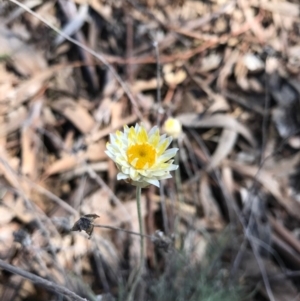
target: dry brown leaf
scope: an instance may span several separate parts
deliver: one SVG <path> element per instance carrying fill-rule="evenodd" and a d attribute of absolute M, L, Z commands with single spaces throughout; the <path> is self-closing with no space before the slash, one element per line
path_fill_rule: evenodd
<path fill-rule="evenodd" d="M 11 94 L 7 96 L 7 100 L 10 102 L 10 106 L 6 110 L 11 110 L 15 108 L 17 108 L 24 102 L 33 97 L 40 91 L 41 91 L 44 86 L 46 81 L 50 79 L 61 67 L 62 66 L 55 66 L 51 68 L 48 68 L 45 70 L 34 75 L 29 79 L 22 82 L 16 88 Z"/>
<path fill-rule="evenodd" d="M 295 200 L 287 195 L 287 193 L 284 193 L 283 189 L 269 171 L 262 170 L 257 174 L 258 169 L 254 166 L 248 166 L 244 165 L 231 161 L 227 161 L 228 165 L 238 172 L 244 175 L 252 178 L 256 177 L 257 181 L 259 182 L 275 197 L 282 207 L 286 209 L 289 214 L 296 218 L 300 218 L 300 204 Z"/>
<path fill-rule="evenodd" d="M 56 3 L 51 1 L 50 2 L 46 2 L 41 0 L 42 1 L 36 1 L 41 3 L 43 5 L 39 5 L 35 10 L 36 14 L 37 14 L 45 19 L 51 24 L 59 28 L 60 24 L 60 23 L 58 19 L 57 19 L 55 15 L 56 9 Z M 27 16 L 30 21 L 30 24 L 32 24 L 32 27 L 37 28 L 42 24 L 43 24 L 43 22 L 34 16 L 30 16 L 29 13 Z"/>
<path fill-rule="evenodd" d="M 208 242 L 203 235 L 200 235 L 198 231 L 191 230 L 187 232 L 187 233 L 184 237 L 184 249 L 186 253 L 191 261 L 191 264 L 194 264 L 202 262 L 206 254 L 206 253 Z"/>
<path fill-rule="evenodd" d="M 5 206 L 1 205 L 0 206 L 0 226 L 8 223 L 15 217 L 15 213 L 9 208 Z"/>
<path fill-rule="evenodd" d="M 260 7 L 261 8 L 268 11 L 291 17 L 297 17 L 299 16 L 300 6 L 299 4 L 285 1 L 278 1 L 258 0 L 252 0 L 251 3 L 252 6 Z"/>
<path fill-rule="evenodd" d="M 111 116 L 112 109 L 113 103 L 110 97 L 104 97 L 101 102 L 99 106 L 95 111 L 93 115 L 98 124 L 108 124 L 110 120 Z"/>
<path fill-rule="evenodd" d="M 223 114 L 216 114 L 209 116 L 205 116 L 201 119 L 198 114 L 192 113 L 187 113 L 185 114 L 181 114 L 176 117 L 181 121 L 183 126 L 197 128 L 209 128 L 220 127 L 235 131 L 243 136 L 252 146 L 256 147 L 256 141 L 249 129 L 234 118 L 232 116 Z"/>
<path fill-rule="evenodd" d="M 51 104 L 51 107 L 57 111 L 71 121 L 76 128 L 81 132 L 85 134 L 90 132 L 94 127 L 95 126 L 95 122 L 94 120 L 87 110 L 79 104 L 70 98 L 63 98 L 61 99 L 56 101 Z"/>
<path fill-rule="evenodd" d="M 100 16 L 104 18 L 106 22 L 111 23 L 113 18 L 112 17 L 112 7 L 109 5 L 105 3 L 101 3 L 100 1 L 96 0 L 89 0 L 89 6 L 91 6 Z M 75 3 L 80 4 L 86 4 L 86 0 L 74 0 Z"/>
<path fill-rule="evenodd" d="M 286 158 L 284 158 L 277 160 L 270 158 L 268 161 L 267 159 L 265 165 L 264 163 L 264 168 L 270 172 L 274 177 L 278 178 L 287 177 L 292 174 L 297 170 L 297 167 L 300 162 L 300 152 L 299 152 L 294 155 L 292 155 Z"/>
<path fill-rule="evenodd" d="M 0 28 L 0 56 L 9 56 L 14 66 L 18 71 L 21 75 L 27 76 L 36 74 L 43 70 L 48 66 L 45 59 L 41 52 L 28 44 L 23 43 L 15 34 L 2 25 Z"/>
<path fill-rule="evenodd" d="M 67 95 L 76 95 L 76 92 L 78 88 L 78 84 L 74 78 L 74 69 L 70 68 L 65 68 L 59 71 L 61 72 L 57 72 L 50 82 L 49 81 L 48 88 L 60 91 L 64 91 Z"/>
<path fill-rule="evenodd" d="M 0 174 L 4 176 L 7 181 L 9 182 L 12 187 L 18 188 L 18 183 L 15 176 L 14 172 L 17 173 L 17 171 L 19 168 L 20 163 L 20 159 L 16 157 L 11 158 L 11 157 L 8 156 L 4 150 L 0 147 Z"/>
<path fill-rule="evenodd" d="M 86 159 L 92 162 L 99 161 L 107 159 L 107 156 L 104 151 L 106 150 L 106 145 L 104 140 L 100 140 L 99 142 L 88 145 L 86 153 Z"/>
<path fill-rule="evenodd" d="M 97 221 L 97 223 L 111 225 L 109 224 L 116 222 L 111 220 L 111 212 L 113 208 L 113 207 L 110 202 L 109 194 L 108 193 L 105 189 L 102 188 L 95 191 L 95 192 L 91 194 L 82 201 L 81 210 L 81 211 L 83 215 L 90 214 L 96 214 L 100 216 L 100 217 Z M 100 231 L 101 232 L 102 231 L 101 227 L 94 230 L 97 231 L 95 232 Z"/>
<path fill-rule="evenodd" d="M 208 108 L 207 112 L 211 113 L 211 114 L 222 111 L 224 112 L 229 110 L 229 106 L 227 101 L 224 96 L 216 93 L 213 93 L 209 94 L 209 96 L 213 101 L 213 104 Z"/>
<path fill-rule="evenodd" d="M 5 100 L 7 96 L 7 95 L 12 94 L 14 89 L 15 89 L 15 85 L 17 85 L 18 84 L 20 79 L 13 73 L 8 71 L 4 64 L 0 64 L 0 104 L 4 106 L 5 104 L 6 106 Z M 2 109 L 1 107 L 0 112 L 2 115 Z"/>
<path fill-rule="evenodd" d="M 212 169 L 217 167 L 222 161 L 225 158 L 230 154 L 236 142 L 238 136 L 237 132 L 232 130 L 224 129 L 220 137 L 218 145 L 216 149 L 212 155 L 210 159 L 210 161 L 207 167 L 208 171 Z"/>
<path fill-rule="evenodd" d="M 19 293 L 20 298 L 24 298 L 25 299 L 35 294 L 36 294 L 36 289 L 34 285 L 31 281 L 32 280 L 25 279 L 21 277 L 21 285 Z"/>
<path fill-rule="evenodd" d="M 265 32 L 266 32 L 260 22 L 257 21 L 254 14 L 255 14 L 254 10 L 250 7 L 249 1 L 245 0 L 239 0 L 239 4 L 241 8 L 242 9 L 247 22 L 252 25 L 250 27 L 252 31 L 259 41 L 261 43 L 263 43 L 266 39 Z"/>
<path fill-rule="evenodd" d="M 194 215 L 196 214 L 196 210 L 195 206 L 186 203 L 182 203 L 177 200 L 176 201 L 176 206 L 177 214 L 184 216 L 188 216 L 189 218 Z M 152 195 L 151 198 L 156 204 L 157 207 L 161 202 L 161 196 L 159 195 Z M 166 198 L 165 199 L 166 204 L 170 204 L 174 201 L 170 200 L 172 199 Z M 189 184 L 188 186 L 184 187 L 188 190 L 190 186 Z"/>
<path fill-rule="evenodd" d="M 11 202 L 5 202 L 5 205 L 12 210 L 12 211 L 15 215 L 22 223 L 27 224 L 35 220 L 36 218 L 36 213 L 32 211 L 25 205 L 25 201 L 20 197 L 17 197 L 16 199 Z"/>
<path fill-rule="evenodd" d="M 62 158 L 56 161 L 48 167 L 45 171 L 45 176 L 49 176 L 58 173 L 62 173 L 74 168 L 75 167 L 83 163 L 85 159 L 85 153 L 81 152 L 80 152 L 75 155 L 71 154 L 67 154 Z"/>
<path fill-rule="evenodd" d="M 198 76 L 194 76 L 193 79 L 206 94 L 208 95 L 209 99 L 213 101 L 213 104 L 209 106 L 207 112 L 214 113 L 218 111 L 228 111 L 229 107 L 229 106 L 226 99 L 225 99 L 223 95 L 214 92 L 214 91 L 207 83 Z"/>
<path fill-rule="evenodd" d="M 212 53 L 207 56 L 204 57 L 201 61 L 200 72 L 208 72 L 212 70 L 217 69 L 220 65 L 222 60 L 222 56 L 220 54 L 214 53 Z"/>
<path fill-rule="evenodd" d="M 126 109 L 124 106 L 124 102 L 122 101 L 118 101 L 120 102 L 113 102 L 111 108 L 111 124 L 113 127 L 117 125 L 122 118 L 122 116 L 124 112 Z"/>
<path fill-rule="evenodd" d="M 233 196 L 235 190 L 234 187 L 234 182 L 233 178 L 232 169 L 228 166 L 222 166 L 222 178 L 226 188 L 230 195 Z"/>
<path fill-rule="evenodd" d="M 19 224 L 15 222 L 11 222 L 11 223 L 5 225 L 1 225 L 0 228 L 0 253 L 3 254 L 7 254 L 12 248 L 14 239 L 13 232 L 14 232 L 20 229 L 20 225 Z"/>
<path fill-rule="evenodd" d="M 91 135 L 87 135 L 86 138 L 86 143 L 89 144 L 95 142 L 96 142 L 102 138 L 119 129 L 126 124 L 130 124 L 136 122 L 137 120 L 137 116 L 134 114 L 133 114 L 129 116 L 124 118 L 125 119 L 120 120 L 118 124 L 114 127 L 110 125 L 105 128 L 100 130 L 96 132 L 91 133 Z"/>
<path fill-rule="evenodd" d="M 238 49 L 232 50 L 229 48 L 227 48 L 225 54 L 224 59 L 225 63 L 223 67 L 221 68 L 217 81 L 217 85 L 220 90 L 222 90 L 226 89 L 227 85 L 227 81 L 228 77 L 232 74 L 234 64 L 237 62 L 239 55 L 239 51 Z"/>
<path fill-rule="evenodd" d="M 6 117 L 6 122 L 2 122 L 0 125 L 0 137 L 2 136 L 6 136 L 6 135 L 11 133 L 19 129 L 25 121 L 28 115 L 27 114 L 27 110 L 25 106 L 20 106 L 20 107 L 10 112 Z"/>
<path fill-rule="evenodd" d="M 76 178 L 88 173 L 90 171 L 88 170 L 93 170 L 95 172 L 101 172 L 106 171 L 108 170 L 109 162 L 105 161 L 106 162 L 101 162 L 89 164 L 83 164 L 85 165 L 75 167 L 69 171 L 64 172 L 61 176 L 61 179 L 65 181 L 69 181 L 74 178 Z"/>
<path fill-rule="evenodd" d="M 39 124 L 42 107 L 42 100 L 34 102 L 30 113 L 31 117 L 27 121 L 22 129 L 22 135 L 21 139 L 22 147 L 22 174 L 27 176 L 31 179 L 35 180 L 37 176 L 39 164 L 38 166 L 39 159 L 38 155 L 40 147 L 40 142 L 35 131 L 34 126 L 38 126 Z"/>
<path fill-rule="evenodd" d="M 206 226 L 209 228 L 215 229 L 219 229 L 223 228 L 224 224 L 224 223 L 220 210 L 214 197 L 212 193 L 211 188 L 209 185 L 209 179 L 206 173 L 201 177 L 200 182 L 200 201 L 203 208 L 204 213 L 206 222 Z"/>
<path fill-rule="evenodd" d="M 169 86 L 175 87 L 180 84 L 186 79 L 187 75 L 186 71 L 183 69 L 182 68 L 176 69 L 176 67 L 170 64 L 166 64 L 163 68 L 164 79 Z"/>
<path fill-rule="evenodd" d="M 163 83 L 162 84 L 162 80 L 158 86 L 158 82 L 156 78 L 152 78 L 154 79 L 144 80 L 137 80 L 132 84 L 131 89 L 134 93 L 138 93 L 147 90 L 154 90 L 158 88 L 161 88 Z"/>

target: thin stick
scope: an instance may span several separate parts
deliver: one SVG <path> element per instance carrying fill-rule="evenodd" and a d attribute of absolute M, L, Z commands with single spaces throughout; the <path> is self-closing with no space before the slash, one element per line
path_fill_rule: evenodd
<path fill-rule="evenodd" d="M 147 235 L 125 229 L 111 226 L 98 224 L 93 224 L 94 227 L 110 229 L 113 230 L 122 231 L 126 233 L 132 234 L 138 236 L 147 238 L 153 240 L 153 236 Z"/>
<path fill-rule="evenodd" d="M 81 297 L 63 286 L 60 285 L 38 276 L 29 272 L 14 266 L 0 259 L 0 268 L 1 268 L 14 274 L 20 275 L 21 276 L 31 281 L 36 284 L 44 287 L 49 290 L 63 295 L 71 298 L 71 300 L 85 301 L 89 301 L 86 299 Z"/>

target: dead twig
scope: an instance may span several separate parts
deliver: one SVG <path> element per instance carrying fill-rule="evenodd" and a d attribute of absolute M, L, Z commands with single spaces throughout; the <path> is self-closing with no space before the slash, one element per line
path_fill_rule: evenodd
<path fill-rule="evenodd" d="M 1 268 L 14 274 L 16 274 L 28 279 L 34 283 L 38 285 L 42 286 L 51 291 L 53 291 L 63 295 L 71 298 L 71 300 L 85 301 L 89 301 L 87 299 L 83 298 L 71 291 L 65 287 L 38 276 L 22 269 L 9 264 L 4 261 L 0 259 L 0 268 Z"/>

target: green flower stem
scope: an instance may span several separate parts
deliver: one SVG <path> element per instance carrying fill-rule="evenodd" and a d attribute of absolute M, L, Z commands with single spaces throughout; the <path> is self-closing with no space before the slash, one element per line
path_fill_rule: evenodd
<path fill-rule="evenodd" d="M 178 239 L 179 233 L 179 229 L 181 210 L 181 206 L 184 202 L 184 198 L 182 192 L 182 184 L 180 172 L 179 168 L 178 167 L 175 171 L 175 180 L 176 184 L 177 192 L 179 203 L 177 216 L 176 216 L 174 224 L 176 239 Z M 175 164 L 179 166 L 179 154 L 177 153 L 174 159 L 175 159 Z M 175 142 L 174 140 L 174 147 L 179 147 L 176 140 Z"/>
<path fill-rule="evenodd" d="M 139 228 L 141 236 L 140 243 L 140 259 L 141 267 L 143 266 L 144 252 L 144 241 L 143 224 L 141 208 L 141 187 L 138 187 L 137 185 L 136 191 L 136 195 L 137 207 L 139 223 Z"/>
<path fill-rule="evenodd" d="M 140 239 L 140 263 L 138 271 L 133 284 L 130 291 L 127 301 L 131 301 L 133 300 L 133 296 L 135 292 L 138 283 L 142 275 L 144 268 L 144 243 L 143 224 L 141 208 L 141 187 L 137 186 L 136 189 L 136 195 L 137 207 L 139 223 Z"/>

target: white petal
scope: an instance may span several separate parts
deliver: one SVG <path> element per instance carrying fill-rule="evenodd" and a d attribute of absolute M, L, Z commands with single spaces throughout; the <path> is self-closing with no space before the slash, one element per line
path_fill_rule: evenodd
<path fill-rule="evenodd" d="M 127 161 L 123 160 L 123 159 L 119 157 L 117 158 L 116 158 L 115 162 L 124 167 L 130 167 L 130 166 Z"/>
<path fill-rule="evenodd" d="M 172 175 L 168 173 L 169 174 L 163 175 L 165 176 L 158 177 L 158 180 L 169 179 L 167 178 L 172 178 Z"/>
<path fill-rule="evenodd" d="M 110 157 L 114 162 L 115 160 L 115 155 L 109 151 L 107 149 L 105 152 L 108 157 Z"/>
<path fill-rule="evenodd" d="M 138 181 L 140 177 L 138 173 L 134 168 L 130 168 L 129 174 L 131 179 L 135 181 Z"/>
<path fill-rule="evenodd" d="M 116 142 L 117 138 L 115 134 L 111 134 L 109 135 L 110 137 L 110 143 L 114 145 L 115 143 L 116 145 Z"/>
<path fill-rule="evenodd" d="M 164 170 L 154 170 L 150 172 L 149 171 L 148 177 L 151 178 L 149 177 L 154 177 L 161 176 L 167 172 Z"/>
<path fill-rule="evenodd" d="M 130 171 L 130 168 L 128 167 L 121 166 L 121 169 L 122 173 L 129 175 Z"/>
<path fill-rule="evenodd" d="M 157 147 L 158 150 L 167 140 L 167 143 L 165 147 L 165 149 L 167 149 L 171 143 L 172 141 L 172 137 L 168 137 L 168 138 L 161 140 L 160 141 Z"/>
<path fill-rule="evenodd" d="M 139 174 L 145 177 L 147 177 L 149 174 L 147 170 L 139 170 Z"/>
<path fill-rule="evenodd" d="M 127 177 L 129 176 L 120 172 L 117 174 L 117 180 L 121 180 L 129 178 Z"/>
<path fill-rule="evenodd" d="M 166 151 L 157 159 L 157 163 L 161 163 L 165 162 L 170 159 L 174 157 L 176 154 L 178 150 L 178 148 L 174 148 L 170 149 Z"/>
<path fill-rule="evenodd" d="M 160 142 L 161 142 L 165 140 L 167 135 L 165 134 L 164 134 L 160 136 Z"/>
<path fill-rule="evenodd" d="M 168 171 L 172 171 L 177 170 L 179 166 L 174 164 L 171 164 L 167 169 Z"/>
<path fill-rule="evenodd" d="M 159 126 L 155 126 L 149 131 L 148 136 L 150 141 L 150 138 L 156 131 L 158 127 Z"/>
<path fill-rule="evenodd" d="M 135 167 L 136 167 L 136 164 L 138 160 L 138 158 L 135 158 L 130 164 Z"/>
<path fill-rule="evenodd" d="M 149 183 L 155 186 L 160 187 L 160 184 L 158 180 L 157 179 L 153 179 L 145 178 L 144 180 L 148 183 Z"/>

